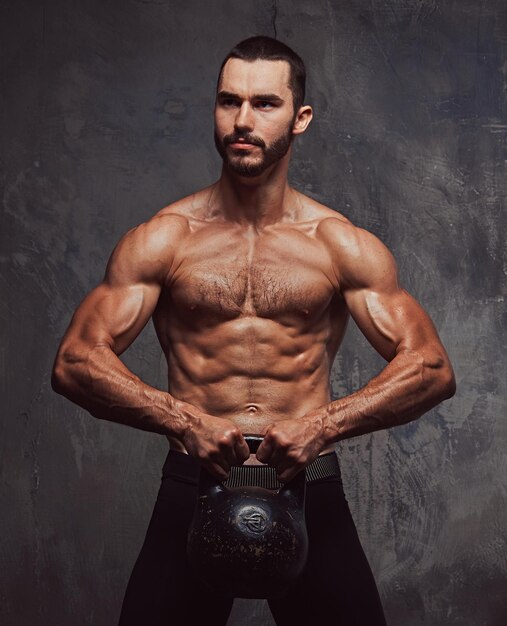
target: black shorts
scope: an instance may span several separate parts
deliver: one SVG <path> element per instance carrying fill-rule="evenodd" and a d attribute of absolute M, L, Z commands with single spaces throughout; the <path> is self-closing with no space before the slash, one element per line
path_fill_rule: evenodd
<path fill-rule="evenodd" d="M 233 599 L 216 595 L 207 590 L 191 572 L 186 558 L 186 542 L 196 500 L 199 466 L 195 459 L 181 452 L 170 451 L 164 464 L 162 482 L 144 543 L 128 584 L 123 604 L 119 626 L 224 626 L 232 609 Z M 307 485 L 305 512 L 309 539 L 308 561 L 303 572 L 283 598 L 267 600 L 277 625 L 303 626 L 324 623 L 346 626 L 385 626 L 385 620 L 377 589 L 368 562 L 360 544 L 344 493 L 340 475 L 315 480 Z"/>

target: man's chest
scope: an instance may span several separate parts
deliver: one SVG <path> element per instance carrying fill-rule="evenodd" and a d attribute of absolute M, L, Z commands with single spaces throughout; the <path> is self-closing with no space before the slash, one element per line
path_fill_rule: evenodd
<path fill-rule="evenodd" d="M 252 315 L 274 319 L 289 316 L 299 316 L 308 319 L 320 314 L 328 305 L 334 293 L 329 259 L 318 243 L 291 236 L 285 238 L 273 237 L 249 242 L 237 238 L 229 240 L 224 238 L 204 240 L 200 246 L 192 246 L 183 254 L 171 284 L 171 299 L 180 314 L 204 314 L 232 319 L 244 315 Z"/>

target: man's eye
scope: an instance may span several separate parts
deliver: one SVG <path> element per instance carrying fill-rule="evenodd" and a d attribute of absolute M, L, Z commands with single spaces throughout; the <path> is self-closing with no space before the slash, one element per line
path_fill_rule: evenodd
<path fill-rule="evenodd" d="M 222 100 L 222 105 L 228 107 L 236 106 L 237 105 L 237 101 L 231 98 L 227 99 Z"/>
<path fill-rule="evenodd" d="M 270 102 L 266 101 L 260 101 L 257 103 L 257 107 L 263 109 L 268 109 L 272 107 L 274 105 Z"/>

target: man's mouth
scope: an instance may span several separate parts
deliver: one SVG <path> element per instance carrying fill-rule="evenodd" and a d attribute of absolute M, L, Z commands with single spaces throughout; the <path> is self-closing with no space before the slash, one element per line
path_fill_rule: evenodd
<path fill-rule="evenodd" d="M 245 142 L 234 142 L 229 144 L 233 149 L 238 150 L 249 150 L 253 149 L 257 145 Z"/>
<path fill-rule="evenodd" d="M 233 150 L 240 151 L 247 151 L 252 150 L 257 147 L 262 148 L 264 143 L 258 138 L 248 136 L 232 135 L 231 136 L 225 137 L 224 140 L 226 147 L 230 146 Z"/>

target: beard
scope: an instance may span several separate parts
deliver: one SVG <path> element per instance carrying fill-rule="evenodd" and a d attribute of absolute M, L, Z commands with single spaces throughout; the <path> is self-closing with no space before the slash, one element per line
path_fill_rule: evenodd
<path fill-rule="evenodd" d="M 263 173 L 268 167 L 282 159 L 286 154 L 292 142 L 293 137 L 292 132 L 292 122 L 282 135 L 267 146 L 261 138 L 251 134 L 238 132 L 227 135 L 221 140 L 218 136 L 215 129 L 214 138 L 216 148 L 224 163 L 224 165 L 237 174 L 242 176 L 251 177 L 256 177 Z M 238 141 L 239 139 L 243 139 L 245 143 L 249 143 L 259 147 L 261 151 L 261 156 L 253 159 L 251 154 L 244 154 L 245 151 L 234 151 L 233 156 L 227 150 L 227 146 Z"/>

